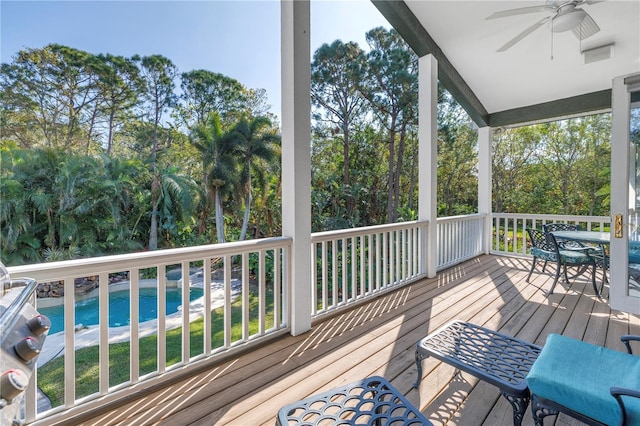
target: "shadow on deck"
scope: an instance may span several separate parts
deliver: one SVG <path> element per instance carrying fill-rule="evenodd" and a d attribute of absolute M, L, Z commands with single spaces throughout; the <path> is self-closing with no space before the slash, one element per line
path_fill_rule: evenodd
<path fill-rule="evenodd" d="M 418 389 L 411 387 L 416 380 L 414 352 L 416 342 L 442 325 L 455 318 L 471 322 L 542 345 L 548 333 L 558 333 L 624 351 L 619 339 L 622 334 L 640 334 L 640 317 L 611 310 L 606 302 L 595 297 L 588 278 L 580 277 L 570 283 L 559 283 L 553 295 L 548 298 L 544 292 L 552 282 L 549 274 L 534 274 L 530 283 L 524 282 L 531 262 L 526 259 L 491 256 L 482 256 L 441 272 L 435 277 L 406 286 L 346 312 L 324 319 L 303 335 L 282 337 L 195 374 L 191 377 L 161 388 L 144 390 L 128 398 L 125 403 L 97 414 L 84 415 L 64 424 L 105 425 L 206 425 L 221 424 L 244 425 L 274 425 L 277 411 L 281 406 L 320 392 L 373 375 L 383 376 L 397 388 L 436 425 L 512 425 L 512 408 L 495 387 L 466 374 L 455 374 L 453 368 L 432 358 L 424 360 L 422 383 Z M 580 424 L 569 418 L 560 416 L 555 424 Z M 533 425 L 528 411 L 523 425 Z"/>

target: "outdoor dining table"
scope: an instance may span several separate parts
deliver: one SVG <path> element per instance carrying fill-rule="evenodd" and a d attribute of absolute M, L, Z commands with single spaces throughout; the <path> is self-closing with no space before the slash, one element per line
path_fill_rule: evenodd
<path fill-rule="evenodd" d="M 588 231 L 575 231 L 555 231 L 551 233 L 556 237 L 556 239 L 567 241 L 573 241 L 591 244 L 604 245 L 610 244 L 610 232 Z"/>

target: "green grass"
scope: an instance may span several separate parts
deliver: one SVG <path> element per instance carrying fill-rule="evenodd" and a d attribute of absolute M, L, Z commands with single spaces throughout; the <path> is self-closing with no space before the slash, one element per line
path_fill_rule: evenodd
<path fill-rule="evenodd" d="M 76 399 L 99 392 L 99 346 L 92 346 L 75 351 Z M 64 357 L 59 357 L 38 368 L 38 386 L 50 399 L 53 407 L 62 405 L 64 400 Z M 113 386 L 130 381 L 130 342 L 109 344 L 109 385 Z M 157 334 L 139 339 L 139 370 L 141 376 L 157 371 Z M 180 362 L 182 357 L 182 328 L 176 328 L 166 332 L 166 364 L 169 366 Z M 202 318 L 190 323 L 190 357 L 204 353 L 204 322 Z M 211 323 L 212 337 L 212 350 L 224 346 L 224 313 L 222 307 L 212 311 Z M 242 340 L 242 299 L 238 298 L 232 305 L 231 314 L 231 341 Z M 258 315 L 259 301 L 257 293 L 252 292 L 249 299 L 250 307 L 249 335 L 257 334 L 259 328 Z M 273 292 L 270 288 L 266 293 L 266 312 L 265 325 L 267 329 L 274 326 L 273 309 Z"/>

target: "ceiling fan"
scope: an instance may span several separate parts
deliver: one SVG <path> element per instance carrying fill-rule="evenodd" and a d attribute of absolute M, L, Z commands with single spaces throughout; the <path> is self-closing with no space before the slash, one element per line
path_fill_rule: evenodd
<path fill-rule="evenodd" d="M 571 30 L 578 40 L 583 40 L 599 32 L 600 28 L 589 14 L 578 6 L 583 4 L 588 5 L 601 2 L 603 0 L 547 0 L 544 5 L 518 8 L 496 12 L 485 19 L 493 19 L 531 13 L 550 11 L 552 14 L 543 18 L 527 28 L 497 50 L 497 52 L 501 52 L 505 51 L 546 23 L 550 21 L 552 32 L 562 32 Z"/>

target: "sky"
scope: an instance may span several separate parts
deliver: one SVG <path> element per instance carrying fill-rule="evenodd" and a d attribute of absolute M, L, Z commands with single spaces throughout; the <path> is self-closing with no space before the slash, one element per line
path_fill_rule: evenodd
<path fill-rule="evenodd" d="M 76 0 L 64 1 L 0 0 L 0 61 L 7 64 L 21 48 L 41 48 L 51 43 L 61 44 L 95 54 L 106 53 L 123 56 L 160 54 L 168 58 L 183 72 L 204 68 L 234 78 L 250 89 L 267 89 L 268 102 L 272 107 L 272 112 L 280 118 L 280 2 L 276 0 L 209 0 L 187 1 L 147 0 Z M 311 55 L 320 45 L 340 39 L 344 42 L 354 41 L 367 51 L 365 32 L 377 26 L 391 27 L 369 0 L 321 0 L 311 2 Z"/>

